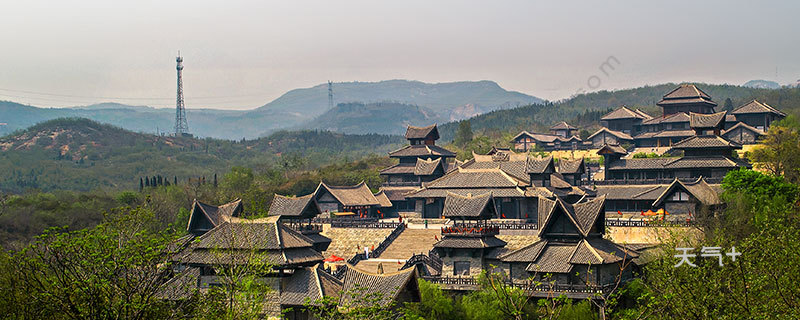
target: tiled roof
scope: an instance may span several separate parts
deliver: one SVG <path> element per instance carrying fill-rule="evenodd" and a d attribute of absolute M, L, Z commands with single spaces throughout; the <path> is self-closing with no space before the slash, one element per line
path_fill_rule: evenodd
<path fill-rule="evenodd" d="M 175 301 L 190 298 L 193 292 L 197 290 L 200 276 L 200 267 L 188 267 L 163 284 L 156 293 L 156 297 L 164 300 Z"/>
<path fill-rule="evenodd" d="M 549 168 L 554 168 L 553 156 L 549 156 L 544 158 L 538 158 L 528 157 L 526 165 L 526 173 L 540 174 L 545 172 Z"/>
<path fill-rule="evenodd" d="M 664 95 L 662 100 L 656 104 L 660 106 L 669 104 L 690 103 L 703 103 L 715 106 L 717 104 L 712 101 L 711 97 L 701 90 L 692 84 L 683 84 L 675 89 Z"/>
<path fill-rule="evenodd" d="M 704 135 L 702 136 L 692 136 L 672 145 L 672 149 L 680 150 L 691 149 L 709 149 L 716 148 L 737 149 L 741 149 L 742 146 L 734 142 L 729 141 L 719 136 L 713 135 Z"/>
<path fill-rule="evenodd" d="M 456 188 L 430 189 L 424 188 L 412 192 L 407 195 L 408 198 L 445 198 L 449 192 L 463 196 L 470 194 L 479 194 L 492 193 L 493 198 L 521 198 L 526 197 L 526 191 L 519 187 L 514 187 L 512 188 Z"/>
<path fill-rule="evenodd" d="M 489 219 L 495 216 L 495 208 L 493 199 L 491 193 L 488 193 L 480 195 L 471 195 L 463 196 L 449 192 L 448 193 L 445 199 L 443 213 L 444 217 L 451 219 Z"/>
<path fill-rule="evenodd" d="M 606 164 L 607 168 L 615 170 L 626 169 L 663 169 L 667 166 L 664 165 L 676 159 L 674 158 L 633 158 L 631 159 L 621 159 L 613 161 L 610 163 Z"/>
<path fill-rule="evenodd" d="M 570 263 L 575 264 L 605 264 L 614 263 L 626 259 L 637 258 L 639 254 L 633 250 L 629 249 L 605 239 L 599 238 L 591 238 L 580 241 L 574 252 L 569 259 Z"/>
<path fill-rule="evenodd" d="M 434 244 L 434 248 L 450 248 L 473 249 L 489 248 L 502 247 L 506 245 L 506 242 L 493 236 L 482 237 L 450 236 L 444 236 L 443 239 Z"/>
<path fill-rule="evenodd" d="M 317 194 L 324 189 L 330 193 L 341 203 L 345 206 L 374 206 L 380 204 L 368 187 L 364 181 L 354 186 L 329 186 L 322 181 L 314 193 Z"/>
<path fill-rule="evenodd" d="M 636 139 L 661 138 L 683 138 L 693 136 L 696 134 L 693 130 L 663 130 L 665 131 L 651 132 L 645 132 L 638 135 L 633 139 Z"/>
<path fill-rule="evenodd" d="M 295 218 L 311 218 L 321 213 L 320 210 L 315 200 L 313 194 L 299 197 L 289 197 L 276 194 L 270 206 L 268 214 L 270 216 L 279 216 Z"/>
<path fill-rule="evenodd" d="M 571 160 L 565 159 L 560 159 L 558 162 L 558 172 L 562 174 L 574 174 L 578 173 L 585 172 L 585 167 L 584 160 L 585 159 L 582 158 L 578 159 Z"/>
<path fill-rule="evenodd" d="M 351 306 L 373 301 L 362 301 L 365 300 L 372 300 L 368 297 L 381 298 L 377 303 L 381 306 L 385 306 L 393 302 L 402 289 L 409 285 L 416 289 L 416 268 L 408 268 L 395 273 L 379 274 L 374 274 L 361 271 L 348 264 L 343 280 L 342 297 L 341 295 L 340 305 L 345 306 Z"/>
<path fill-rule="evenodd" d="M 633 139 L 630 135 L 620 131 L 616 131 L 603 127 L 588 137 L 587 140 L 590 140 L 597 135 L 602 133 L 605 132 L 611 135 L 619 138 L 625 140 L 633 140 Z"/>
<path fill-rule="evenodd" d="M 392 175 L 395 174 L 414 174 L 416 167 L 414 164 L 403 163 L 399 163 L 381 170 L 380 174 Z"/>
<path fill-rule="evenodd" d="M 227 222 L 211 230 L 199 238 L 191 247 L 196 248 L 221 249 L 239 249 L 256 250 L 296 248 L 309 247 L 313 245 L 312 241 L 298 232 L 280 223 L 275 219 L 270 219 L 263 222 L 241 220 L 235 223 Z"/>
<path fill-rule="evenodd" d="M 530 177 L 526 171 L 527 161 L 528 155 L 522 154 L 512 154 L 508 161 L 496 161 L 491 158 L 491 156 L 479 155 L 474 155 L 474 158 L 462 164 L 462 167 L 466 169 L 489 169 L 498 168 L 509 175 L 522 181 L 529 183 Z"/>
<path fill-rule="evenodd" d="M 554 173 L 550 175 L 550 183 L 553 188 L 560 189 L 571 189 L 572 185 L 562 179 L 564 177 L 557 173 Z"/>
<path fill-rule="evenodd" d="M 715 113 L 711 114 L 703 114 L 691 112 L 689 113 L 690 117 L 690 127 L 702 129 L 703 128 L 715 128 L 720 127 L 724 122 L 727 112 L 725 111 Z"/>
<path fill-rule="evenodd" d="M 557 197 L 555 200 L 551 200 L 540 198 L 539 205 L 540 228 L 539 233 L 540 237 L 547 234 L 548 228 L 551 221 L 554 221 L 556 215 L 560 213 L 565 214 L 569 220 L 573 222 L 576 228 L 584 237 L 589 235 L 591 228 L 600 216 L 600 213 L 604 211 L 605 197 L 601 196 L 586 202 L 578 203 L 573 205 L 566 202 Z"/>
<path fill-rule="evenodd" d="M 405 135 L 405 139 L 423 139 L 431 135 L 434 140 L 439 139 L 439 135 L 437 127 L 438 125 L 434 124 L 429 126 L 423 127 L 408 126 Z"/>
<path fill-rule="evenodd" d="M 570 125 L 564 121 L 562 121 L 557 123 L 550 128 L 552 130 L 564 130 L 571 129 L 569 130 L 578 129 L 575 127 Z"/>
<path fill-rule="evenodd" d="M 623 106 L 601 117 L 601 120 L 609 120 L 630 119 L 647 119 L 652 117 L 639 110 L 634 111 L 624 106 Z"/>
<path fill-rule="evenodd" d="M 199 201 L 195 200 L 195 202 L 190 215 L 190 222 L 193 215 L 203 213 L 215 227 L 216 226 L 226 221 L 229 221 L 231 217 L 238 217 L 242 210 L 242 204 L 240 198 L 229 203 L 218 206 L 209 205 Z M 200 212 L 196 212 L 199 208 Z"/>
<path fill-rule="evenodd" d="M 385 193 L 384 190 L 380 190 L 378 193 L 374 194 L 375 197 L 378 201 L 381 207 L 391 207 L 392 205 L 391 201 Z"/>
<path fill-rule="evenodd" d="M 676 179 L 664 190 L 654 202 L 652 206 L 658 206 L 665 201 L 672 192 L 677 188 L 687 191 L 704 205 L 717 205 L 722 203 L 717 192 L 703 179 L 701 178 L 693 182 L 681 182 L 680 180 Z"/>
<path fill-rule="evenodd" d="M 539 240 L 535 242 L 517 250 L 512 251 L 505 254 L 499 258 L 504 262 L 529 262 L 534 261 L 539 255 L 544 248 L 547 243 L 547 240 Z"/>
<path fill-rule="evenodd" d="M 622 159 L 611 162 L 607 167 L 610 170 L 629 170 L 652 169 L 668 169 L 691 168 L 723 168 L 750 167 L 746 162 L 734 160 L 723 156 L 705 156 L 707 157 L 655 158 L 644 158 Z"/>
<path fill-rule="evenodd" d="M 627 150 L 626 150 L 622 147 L 618 145 L 610 145 L 606 144 L 597 151 L 598 154 L 619 154 L 623 155 L 627 154 Z"/>
<path fill-rule="evenodd" d="M 543 249 L 536 261 L 531 263 L 527 266 L 526 270 L 530 272 L 549 273 L 567 273 L 572 269 L 572 265 L 570 263 L 570 257 L 575 250 L 575 244 L 564 244 L 548 243 Z"/>
<path fill-rule="evenodd" d="M 607 200 L 646 200 L 653 201 L 658 198 L 661 193 L 669 186 L 667 185 L 596 185 L 596 194 L 599 196 L 605 196 Z"/>
<path fill-rule="evenodd" d="M 677 113 L 659 117 L 653 118 L 643 121 L 642 125 L 654 125 L 662 123 L 681 123 L 690 122 L 690 118 L 688 113 L 682 112 Z"/>
<path fill-rule="evenodd" d="M 470 169 L 461 167 L 426 185 L 427 188 L 479 188 L 512 187 L 520 186 L 525 184 L 524 182 L 511 176 L 499 169 Z"/>
<path fill-rule="evenodd" d="M 441 158 L 437 158 L 436 160 L 417 158 L 416 165 L 414 171 L 414 175 L 421 176 L 431 175 L 435 172 L 436 168 L 441 165 Z"/>
<path fill-rule="evenodd" d="M 526 136 L 540 143 L 554 143 L 555 141 L 559 141 L 564 143 L 569 142 L 576 140 L 580 141 L 580 139 L 574 136 L 569 138 L 561 137 L 563 136 L 549 134 L 531 133 L 526 131 L 522 131 L 511 140 L 515 141 L 524 136 Z"/>
<path fill-rule="evenodd" d="M 452 152 L 439 146 L 433 145 L 408 145 L 392 152 L 388 152 L 390 157 L 413 157 L 436 156 L 451 157 L 455 157 L 455 154 Z"/>
<path fill-rule="evenodd" d="M 772 107 L 765 103 L 762 103 L 756 100 L 752 100 L 752 101 L 744 105 L 739 107 L 732 112 L 733 115 L 740 114 L 765 113 L 770 113 L 777 114 L 781 116 L 786 116 L 786 114 L 777 109 Z"/>
<path fill-rule="evenodd" d="M 413 187 L 382 187 L 381 189 L 390 201 L 401 201 L 406 199 L 405 194 L 414 191 L 419 188 Z"/>
<path fill-rule="evenodd" d="M 324 297 L 331 297 L 338 298 L 338 294 L 342 288 L 342 284 L 339 280 L 317 267 L 297 268 L 291 276 L 281 279 L 282 284 L 280 292 L 280 301 L 281 305 L 297 306 L 303 306 L 307 301 L 313 305 L 317 305 L 317 302 Z"/>
<path fill-rule="evenodd" d="M 737 122 L 737 123 L 728 129 L 723 131 L 722 136 L 726 136 L 737 129 L 741 128 L 748 131 L 755 133 L 757 136 L 761 136 L 765 134 L 764 131 L 746 124 L 746 123 L 741 122 Z"/>

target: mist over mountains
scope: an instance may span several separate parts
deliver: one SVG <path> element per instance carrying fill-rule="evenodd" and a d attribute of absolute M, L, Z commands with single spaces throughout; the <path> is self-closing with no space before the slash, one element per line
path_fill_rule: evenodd
<path fill-rule="evenodd" d="M 334 99 L 336 104 L 361 103 L 369 104 L 386 102 L 383 107 L 401 127 L 420 119 L 419 114 L 406 112 L 404 105 L 414 105 L 426 110 L 423 120 L 440 121 L 460 120 L 495 110 L 511 108 L 543 101 L 536 97 L 503 89 L 495 82 L 487 81 L 440 83 L 433 84 L 406 80 L 388 80 L 377 82 L 350 82 L 333 84 Z M 337 115 L 338 110 L 329 110 L 327 83 L 308 88 L 294 89 L 259 108 L 248 110 L 187 109 L 190 132 L 197 136 L 238 140 L 243 138 L 252 139 L 283 129 L 325 129 L 315 124 L 326 120 L 317 118 L 330 111 Z M 174 125 L 174 109 L 127 105 L 116 103 L 105 103 L 69 108 L 40 108 L 7 101 L 0 101 L 0 121 L 8 124 L 0 127 L 0 136 L 29 127 L 43 121 L 65 117 L 80 117 L 114 125 L 131 131 L 148 133 L 171 132 Z M 364 118 L 368 127 L 381 128 L 380 120 Z M 376 131 L 350 129 L 339 132 L 358 133 L 371 133 Z M 398 132 L 399 128 L 391 127 L 387 131 Z"/>

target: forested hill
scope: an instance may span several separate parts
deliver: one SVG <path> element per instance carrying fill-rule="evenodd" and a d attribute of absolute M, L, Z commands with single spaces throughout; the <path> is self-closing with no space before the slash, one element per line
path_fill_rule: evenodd
<path fill-rule="evenodd" d="M 0 176 L 0 190 L 8 192 L 22 192 L 29 189 L 50 190 L 69 190 L 84 191 L 98 189 L 135 189 L 139 187 L 139 177 L 161 175 L 170 181 L 187 179 L 226 173 L 234 166 L 257 168 L 292 165 L 309 169 L 343 160 L 351 160 L 373 154 L 383 155 L 401 145 L 405 141 L 399 136 L 375 135 L 347 135 L 328 132 L 310 131 L 278 132 L 260 139 L 235 141 L 162 136 L 132 132 L 116 127 L 81 118 L 63 118 L 44 122 L 19 132 L 0 138 L 0 172 L 8 173 Z"/>
<path fill-rule="evenodd" d="M 661 110 L 655 104 L 667 93 L 679 85 L 668 83 L 660 85 L 613 91 L 602 91 L 579 95 L 556 103 L 534 104 L 512 109 L 499 110 L 476 116 L 470 119 L 472 130 L 478 133 L 500 132 L 505 133 L 516 133 L 522 130 L 546 132 L 552 124 L 564 120 L 579 127 L 597 126 L 600 117 L 607 111 L 623 105 L 641 109 L 654 116 L 661 114 Z M 705 91 L 718 105 L 718 110 L 737 107 L 753 99 L 759 100 L 790 114 L 800 114 L 800 88 L 762 89 L 730 85 L 718 85 L 697 83 L 698 87 Z M 456 121 L 439 126 L 443 141 L 452 140 L 458 125 Z M 730 103 L 726 104 L 726 99 L 731 99 Z"/>

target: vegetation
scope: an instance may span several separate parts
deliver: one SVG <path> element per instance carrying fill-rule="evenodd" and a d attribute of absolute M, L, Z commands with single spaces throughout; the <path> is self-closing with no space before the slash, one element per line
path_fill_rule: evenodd
<path fill-rule="evenodd" d="M 142 177 L 164 176 L 185 185 L 189 179 L 208 177 L 226 172 L 235 166 L 254 168 L 270 168 L 289 158 L 302 158 L 299 169 L 310 170 L 329 164 L 354 160 L 370 155 L 383 154 L 399 147 L 403 142 L 401 137 L 377 135 L 347 135 L 314 131 L 278 132 L 267 137 L 254 140 L 233 141 L 160 136 L 135 133 L 111 126 L 84 119 L 58 119 L 36 125 L 28 129 L 0 139 L 0 172 L 10 173 L 0 176 L 0 191 L 20 193 L 30 190 L 50 191 L 55 190 L 89 191 L 98 189 L 109 190 L 134 190 L 138 188 Z"/>

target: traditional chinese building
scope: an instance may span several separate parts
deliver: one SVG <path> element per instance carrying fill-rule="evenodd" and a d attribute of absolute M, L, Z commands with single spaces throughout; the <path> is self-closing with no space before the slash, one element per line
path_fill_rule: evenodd
<path fill-rule="evenodd" d="M 551 134 L 565 138 L 571 138 L 577 130 L 577 128 L 568 124 L 567 122 L 561 121 L 550 127 Z"/>
<path fill-rule="evenodd" d="M 526 152 L 538 148 L 545 151 L 556 150 L 576 150 L 586 148 L 583 142 L 579 137 L 572 135 L 573 136 L 564 137 L 560 135 L 550 134 L 531 133 L 527 131 L 522 131 L 512 139 L 512 142 L 515 150 Z"/>
<path fill-rule="evenodd" d="M 448 192 L 444 204 L 444 217 L 454 221 L 453 225 L 442 228 L 442 239 L 434 245 L 434 249 L 442 261 L 441 276 L 462 276 L 473 277 L 480 274 L 482 270 L 489 270 L 490 262 L 496 262 L 499 254 L 506 243 L 495 236 L 499 234 L 499 228 L 485 224 L 487 220 L 497 216 L 496 207 L 491 192 L 474 196 L 470 194 L 463 196 Z"/>
<path fill-rule="evenodd" d="M 221 224 L 241 215 L 243 208 L 241 200 L 238 199 L 229 203 L 218 206 L 211 205 L 195 200 L 191 209 L 187 230 L 189 233 L 196 236 L 201 235 Z"/>
<path fill-rule="evenodd" d="M 732 114 L 736 117 L 736 120 L 761 131 L 766 132 L 771 124 L 776 121 L 778 121 L 786 117 L 786 114 L 772 107 L 765 103 L 762 103 L 756 100 L 750 102 L 733 110 Z"/>
<path fill-rule="evenodd" d="M 321 211 L 314 198 L 314 194 L 298 197 L 289 197 L 276 194 L 272 201 L 268 212 L 268 216 L 277 216 L 280 221 L 312 240 L 315 250 L 322 252 L 326 251 L 332 240 L 320 234 L 322 230 L 322 225 L 311 223 L 312 219 L 320 215 Z"/>
<path fill-rule="evenodd" d="M 621 185 L 596 185 L 596 195 L 606 197 L 605 209 L 608 214 L 621 216 L 625 215 L 638 217 L 649 211 L 658 213 L 662 209 L 666 211 L 666 219 L 674 220 L 696 219 L 698 216 L 716 211 L 721 203 L 719 196 L 720 189 L 719 185 L 710 185 L 702 177 L 696 180 L 686 182 L 676 179 L 667 184 Z"/>
<path fill-rule="evenodd" d="M 634 141 L 633 137 L 626 133 L 625 132 L 613 130 L 603 127 L 588 137 L 587 140 L 591 143 L 592 147 L 596 148 L 600 148 L 604 145 L 610 144 L 617 145 L 623 145 L 628 144 L 633 145 Z"/>
<path fill-rule="evenodd" d="M 707 114 L 714 113 L 714 109 L 717 105 L 710 96 L 693 84 L 681 84 L 680 86 L 666 94 L 663 97 L 656 105 L 662 108 L 664 117 L 678 113 L 687 113 L 691 112 Z"/>
<path fill-rule="evenodd" d="M 633 110 L 623 106 L 601 117 L 601 126 L 613 131 L 616 131 L 624 133 L 630 136 L 638 134 L 643 121 L 653 118 L 652 117 L 639 109 Z"/>
<path fill-rule="evenodd" d="M 604 196 L 592 200 L 572 205 L 558 198 L 554 200 L 540 198 L 539 211 L 540 217 L 539 240 L 521 249 L 506 253 L 499 257 L 509 277 L 519 283 L 529 283 L 528 279 L 545 282 L 535 291 L 552 290 L 557 293 L 563 292 L 567 293 L 589 289 L 602 290 L 619 283 L 623 283 L 633 278 L 633 271 L 636 267 L 632 260 L 638 256 L 637 252 L 603 238 L 605 226 Z"/>
<path fill-rule="evenodd" d="M 354 186 L 330 186 L 321 181 L 314 193 L 314 199 L 317 203 L 321 211 L 332 214 L 346 214 L 361 218 L 379 217 L 383 211 L 390 208 L 382 207 L 388 203 L 381 203 L 370 190 L 364 181 Z"/>

